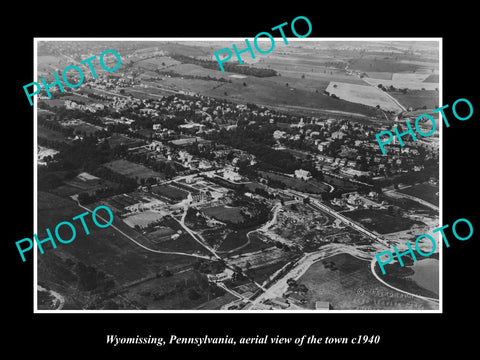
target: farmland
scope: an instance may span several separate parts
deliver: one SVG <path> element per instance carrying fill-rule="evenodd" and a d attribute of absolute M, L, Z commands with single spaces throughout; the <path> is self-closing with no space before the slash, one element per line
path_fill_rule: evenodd
<path fill-rule="evenodd" d="M 102 165 L 113 171 L 131 178 L 137 179 L 146 179 L 151 177 L 156 178 L 163 178 L 162 174 L 149 169 L 142 165 L 131 162 L 126 160 L 121 159 L 117 160 Z"/>
<path fill-rule="evenodd" d="M 57 131 L 45 128 L 46 127 L 38 126 L 38 131 L 37 133 L 39 138 L 44 138 L 50 140 L 61 142 L 70 143 L 71 141 L 66 138 L 63 134 Z"/>
<path fill-rule="evenodd" d="M 424 73 L 394 73 L 391 80 L 371 78 L 367 78 L 364 80 L 375 86 L 381 84 L 385 87 L 393 86 L 396 88 L 405 88 L 411 90 L 428 90 L 433 91 L 437 88 L 439 88 L 438 82 L 423 82 L 429 75 Z"/>
<path fill-rule="evenodd" d="M 395 102 L 379 89 L 371 86 L 365 85 L 350 84 L 338 82 L 330 82 L 326 90 L 328 92 L 337 96 L 341 99 L 355 103 L 359 103 L 373 107 L 380 106 L 381 109 L 392 111 L 400 111 L 402 110 Z"/>
<path fill-rule="evenodd" d="M 394 91 L 388 93 L 397 100 L 404 106 L 407 108 L 411 107 L 413 109 L 419 109 L 423 108 L 428 109 L 433 109 L 438 108 L 439 100 L 439 94 L 437 91 L 425 90 L 411 90 L 404 94 L 402 92 Z"/>

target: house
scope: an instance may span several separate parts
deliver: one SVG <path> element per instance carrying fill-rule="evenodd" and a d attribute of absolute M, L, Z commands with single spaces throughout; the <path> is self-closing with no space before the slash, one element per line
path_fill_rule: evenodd
<path fill-rule="evenodd" d="M 233 182 L 237 182 L 241 181 L 242 177 L 242 176 L 235 172 L 230 170 L 225 170 L 223 174 L 223 176 L 224 178 Z"/>
<path fill-rule="evenodd" d="M 310 171 L 303 170 L 301 169 L 297 169 L 299 170 L 295 170 L 295 177 L 298 178 L 302 179 L 307 181 L 312 178 Z"/>

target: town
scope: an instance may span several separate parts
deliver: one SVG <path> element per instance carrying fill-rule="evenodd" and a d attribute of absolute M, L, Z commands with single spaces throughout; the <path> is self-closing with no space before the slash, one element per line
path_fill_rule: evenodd
<path fill-rule="evenodd" d="M 98 73 L 96 79 L 85 75 L 82 86 L 61 91 L 51 87 L 52 98 L 38 94 L 38 199 L 39 229 L 50 227 L 81 208 L 87 212 L 99 206 L 109 207 L 115 216 L 112 225 L 87 238 L 79 233 L 74 244 L 47 252 L 38 259 L 39 283 L 39 303 L 43 309 L 234 310 L 425 309 L 438 309 L 438 290 L 407 280 L 414 270 L 392 265 L 387 278 L 382 278 L 374 255 L 394 246 L 404 250 L 406 241 L 438 226 L 439 184 L 439 134 L 401 144 L 394 138 L 389 145 L 389 156 L 382 156 L 374 135 L 397 122 L 415 119 L 424 107 L 407 109 L 401 112 L 347 102 L 314 88 L 310 93 L 331 104 L 333 110 L 311 109 L 282 105 L 238 100 L 233 88 L 248 100 L 248 87 L 260 86 L 274 75 L 261 63 L 241 68 L 242 75 L 211 69 L 216 62 L 184 55 L 196 48 L 169 43 L 165 45 L 128 43 L 124 45 L 106 44 L 120 53 L 123 64 L 113 73 Z M 47 76 L 69 59 L 81 59 L 102 51 L 96 42 L 44 43 L 40 47 L 39 76 Z M 367 301 L 354 296 L 354 288 L 385 289 L 386 283 L 414 294 L 395 303 L 380 303 L 370 290 Z M 280 93 L 295 94 L 296 86 L 293 79 L 277 88 Z M 342 72 L 340 76 L 357 81 L 364 81 L 353 71 Z M 336 64 L 321 67 L 333 73 Z M 427 259 L 438 263 L 438 252 Z M 295 81 L 307 81 L 307 74 Z M 290 43 L 291 53 L 298 48 Z M 318 283 L 319 273 L 325 281 Z"/>

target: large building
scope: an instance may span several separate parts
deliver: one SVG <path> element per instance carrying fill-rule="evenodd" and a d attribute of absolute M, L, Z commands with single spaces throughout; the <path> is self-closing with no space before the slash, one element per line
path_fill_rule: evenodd
<path fill-rule="evenodd" d="M 295 170 L 295 177 L 298 178 L 302 179 L 307 181 L 308 180 L 312 178 L 310 171 L 303 170 L 301 169 L 297 169 L 299 170 Z"/>

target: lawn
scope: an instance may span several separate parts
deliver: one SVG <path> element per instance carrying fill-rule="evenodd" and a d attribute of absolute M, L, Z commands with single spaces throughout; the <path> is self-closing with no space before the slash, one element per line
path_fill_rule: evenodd
<path fill-rule="evenodd" d="M 105 167 L 113 171 L 134 179 L 144 179 L 152 177 L 155 178 L 163 178 L 162 174 L 154 171 L 142 165 L 131 162 L 126 160 L 121 159 L 119 160 L 115 160 L 111 162 L 104 164 Z"/>
<path fill-rule="evenodd" d="M 346 212 L 342 214 L 360 223 L 368 229 L 375 231 L 381 234 L 391 233 L 410 229 L 415 224 L 424 224 L 420 222 L 411 220 L 400 216 L 389 215 L 386 210 L 360 209 Z"/>
<path fill-rule="evenodd" d="M 358 259 L 348 254 L 339 254 L 314 263 L 299 279 L 297 283 L 305 285 L 308 289 L 305 306 L 310 309 L 314 309 L 316 301 L 328 301 L 334 310 L 425 310 L 438 309 L 432 303 L 404 294 L 394 291 L 377 281 L 371 272 L 369 262 Z"/>
<path fill-rule="evenodd" d="M 423 184 L 420 184 L 409 187 L 398 191 L 405 194 L 417 197 L 434 205 L 439 206 L 439 196 L 436 194 L 439 193 L 439 188 L 431 185 L 427 183 Z"/>

